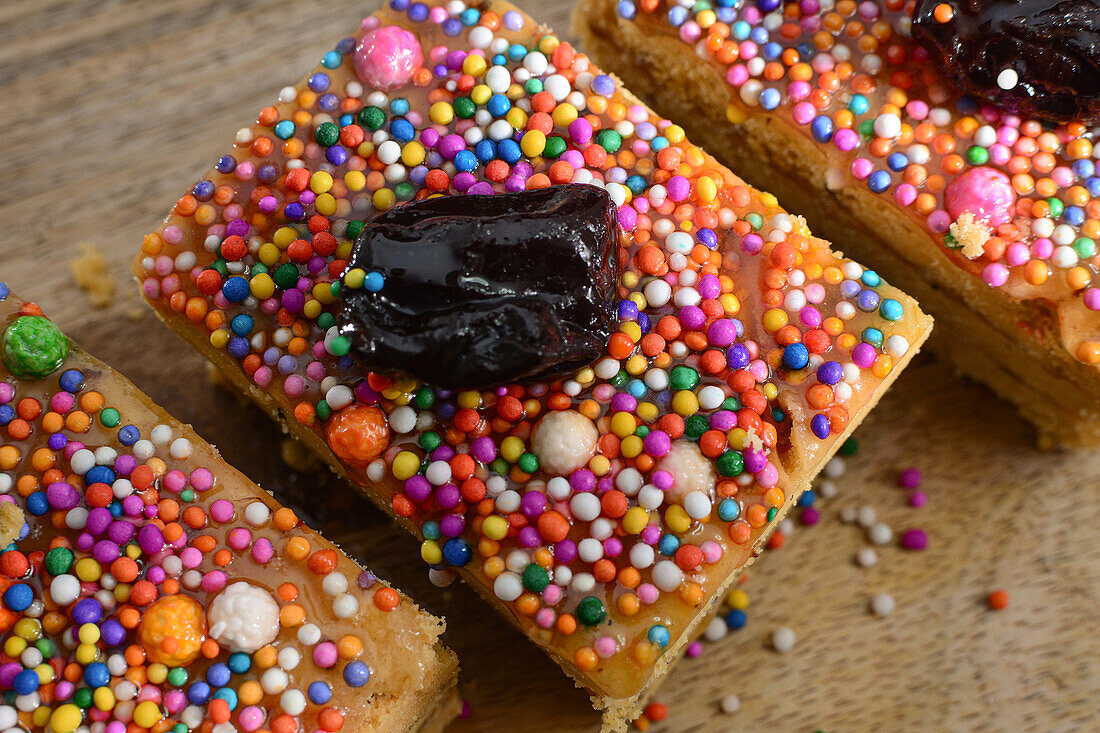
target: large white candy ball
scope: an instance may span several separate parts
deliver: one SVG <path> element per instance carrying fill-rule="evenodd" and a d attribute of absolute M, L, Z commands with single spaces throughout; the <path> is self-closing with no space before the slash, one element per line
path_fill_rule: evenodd
<path fill-rule="evenodd" d="M 671 449 L 658 463 L 657 468 L 666 471 L 673 476 L 673 484 L 667 495 L 676 502 L 693 492 L 701 492 L 713 501 L 715 495 L 716 477 L 714 463 L 703 455 L 695 443 L 684 440 L 673 441 Z"/>
<path fill-rule="evenodd" d="M 533 431 L 531 438 L 532 449 L 543 469 L 551 474 L 566 475 L 586 465 L 595 452 L 599 435 L 594 423 L 588 418 L 575 411 L 568 410 L 551 412 L 543 417 Z"/>
<path fill-rule="evenodd" d="M 210 635 L 221 644 L 234 650 L 252 653 L 275 640 L 279 630 L 279 606 L 270 593 L 263 589 L 243 581 L 233 583 L 214 599 L 208 610 L 208 618 L 210 625 Z"/>

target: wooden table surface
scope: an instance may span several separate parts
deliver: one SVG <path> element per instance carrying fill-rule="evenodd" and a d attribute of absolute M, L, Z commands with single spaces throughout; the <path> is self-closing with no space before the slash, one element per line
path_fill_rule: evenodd
<path fill-rule="evenodd" d="M 1099 454 L 1035 452 L 1031 431 L 984 389 L 957 378 L 929 355 L 921 355 L 858 433 L 862 446 L 816 527 L 797 530 L 785 547 L 764 556 L 744 585 L 751 598 L 748 625 L 680 665 L 657 695 L 669 708 L 669 718 L 655 731 L 1099 730 L 1100 634 Z M 0 279 L 39 303 L 64 329 L 220 447 L 226 458 L 302 511 L 310 522 L 449 621 L 448 641 L 463 658 L 462 688 L 473 710 L 453 731 L 593 731 L 599 724 L 586 699 L 546 657 L 505 625 L 464 586 L 439 590 L 430 586 L 414 540 L 390 528 L 381 513 L 327 474 L 290 469 L 278 457 L 282 436 L 264 416 L 209 381 L 205 362 L 156 321 L 140 302 L 128 268 L 143 236 L 282 86 L 297 80 L 374 6 L 371 1 L 5 0 L 0 5 L 0 127 L 6 139 L 0 183 Z M 882 547 L 878 566 L 860 570 L 851 558 L 867 542 L 861 530 L 838 521 L 839 508 L 870 504 L 897 532 L 920 525 L 931 539 L 923 554 Z M 117 293 L 107 307 L 95 308 L 73 281 L 68 263 L 87 244 L 102 252 Z M 912 465 L 924 471 L 928 505 L 914 510 L 894 483 L 899 469 Z M 518 3 L 567 34 L 569 4 L 526 1 Z M 771 631 L 784 624 L 795 630 L 799 641 L 785 656 L 770 649 Z M 868 600 L 878 591 L 893 594 L 898 610 L 883 619 L 868 613 Z M 1009 591 L 1012 604 L 1002 612 L 988 611 L 984 597 L 995 587 Z M 731 691 L 741 697 L 741 712 L 722 716 L 717 701 Z"/>

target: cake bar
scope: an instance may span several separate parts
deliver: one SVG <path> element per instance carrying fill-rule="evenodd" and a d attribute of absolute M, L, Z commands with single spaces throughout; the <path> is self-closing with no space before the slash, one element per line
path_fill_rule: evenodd
<path fill-rule="evenodd" d="M 445 625 L 360 566 L 220 458 L 215 448 L 154 404 L 129 381 L 70 342 L 34 303 L 21 301 L 0 282 L 0 582 L 0 691 L 0 730 L 205 732 L 254 731 L 439 731 L 458 714 L 457 657 L 438 642 Z"/>
<path fill-rule="evenodd" d="M 932 326 L 915 302 L 869 270 L 833 252 L 770 195 L 754 189 L 687 140 L 680 126 L 658 117 L 571 46 L 506 3 L 416 3 L 394 0 L 326 54 L 305 80 L 280 92 L 207 175 L 184 192 L 162 225 L 146 237 L 134 265 L 144 296 L 163 320 L 327 462 L 422 540 L 421 553 L 437 583 L 459 574 L 593 695 L 609 729 L 622 730 L 809 482 L 915 354 Z"/>
<path fill-rule="evenodd" d="M 689 134 L 725 163 L 806 216 L 814 228 L 918 298 L 941 324 L 930 343 L 962 373 L 987 384 L 1037 427 L 1042 445 L 1100 446 L 1100 289 L 1096 280 L 1100 211 L 1100 178 L 1096 173 L 1095 127 L 1100 121 L 1100 6 L 1092 0 L 1062 3 L 810 0 L 705 3 L 688 6 L 662 0 L 580 0 L 574 11 L 575 29 L 589 53 L 663 114 L 681 120 Z"/>

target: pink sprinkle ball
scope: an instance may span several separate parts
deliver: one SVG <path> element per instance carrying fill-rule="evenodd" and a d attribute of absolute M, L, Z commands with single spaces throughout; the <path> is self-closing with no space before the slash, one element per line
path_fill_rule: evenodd
<path fill-rule="evenodd" d="M 986 166 L 979 166 L 968 170 L 948 184 L 944 196 L 946 208 L 954 220 L 964 213 L 968 213 L 994 227 L 1009 222 L 1015 209 L 1016 194 L 1007 175 L 993 168 Z"/>
<path fill-rule="evenodd" d="M 916 488 L 920 485 L 922 478 L 921 472 L 917 468 L 909 467 L 900 472 L 897 480 L 898 484 L 901 488 L 910 489 Z"/>
<path fill-rule="evenodd" d="M 993 287 L 1000 287 L 1006 283 L 1010 274 L 1008 269 L 999 263 L 991 263 L 982 269 L 982 278 L 985 283 Z"/>
<path fill-rule="evenodd" d="M 251 554 L 254 560 L 262 564 L 269 562 L 274 557 L 274 549 L 272 543 L 266 538 L 261 538 L 254 543 Z"/>
<path fill-rule="evenodd" d="M 382 91 L 390 91 L 408 85 L 414 72 L 423 65 L 423 56 L 419 42 L 412 32 L 397 26 L 383 26 L 367 33 L 356 48 L 352 61 L 357 74 L 362 81 L 369 86 Z"/>
<path fill-rule="evenodd" d="M 902 533 L 900 540 L 901 545 L 904 549 L 913 550 L 922 550 L 926 548 L 928 544 L 928 538 L 926 533 L 920 529 L 910 529 Z"/>
<path fill-rule="evenodd" d="M 201 492 L 207 491 L 213 487 L 214 483 L 214 477 L 211 471 L 205 468 L 197 468 L 189 475 L 189 481 L 192 487 Z"/>
<path fill-rule="evenodd" d="M 230 521 L 234 515 L 234 508 L 232 503 L 226 500 L 220 499 L 212 503 L 210 510 L 210 515 L 216 522 L 223 523 Z"/>
<path fill-rule="evenodd" d="M 325 668 L 330 668 L 336 665 L 338 656 L 336 644 L 330 641 L 326 641 L 320 643 L 314 647 L 312 656 L 315 664 L 320 667 Z"/>
<path fill-rule="evenodd" d="M 695 658 L 701 655 L 703 650 L 702 642 L 697 641 L 692 641 L 686 648 L 685 654 L 690 658 Z"/>
<path fill-rule="evenodd" d="M 915 508 L 923 507 L 927 502 L 927 495 L 921 491 L 914 491 L 909 497 L 908 501 L 910 505 Z"/>

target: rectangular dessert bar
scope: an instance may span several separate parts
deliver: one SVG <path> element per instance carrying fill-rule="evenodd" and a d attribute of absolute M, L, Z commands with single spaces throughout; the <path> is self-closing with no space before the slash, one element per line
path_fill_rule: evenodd
<path fill-rule="evenodd" d="M 76 730 L 226 731 L 439 731 L 458 714 L 457 658 L 438 641 L 445 625 L 360 566 L 220 458 L 215 448 L 154 404 L 130 382 L 68 340 L 35 304 L 21 301 L 0 282 L 0 546 L 0 634 L 2 638 L 0 728 L 71 733 Z"/>
<path fill-rule="evenodd" d="M 812 226 L 914 296 L 940 323 L 931 345 L 963 373 L 988 385 L 1038 428 L 1042 444 L 1100 446 L 1100 289 L 1096 280 L 1100 226 L 1100 178 L 1096 174 L 1095 130 L 1079 121 L 1049 124 L 961 92 L 946 75 L 943 61 L 912 37 L 914 4 L 890 1 L 726 2 L 688 7 L 663 0 L 581 0 L 574 9 L 575 29 L 589 53 L 662 113 L 682 121 L 689 134 L 726 164 L 807 216 Z M 944 3 L 937 29 L 990 27 L 963 14 L 998 11 L 999 3 Z M 1096 40 L 1091 64 L 1059 60 L 1057 74 L 1092 68 L 1092 96 L 1079 88 L 1078 105 L 1096 105 Z M 1048 4 L 1044 11 L 1059 13 L 1096 13 L 1087 3 Z M 925 0 L 916 4 L 925 22 L 938 4 Z M 1006 62 L 1006 76 L 1017 79 L 1016 69 L 1038 67 Z M 1044 30 L 1028 30 L 1029 38 L 1043 38 Z M 1043 104 L 1041 88 L 1030 103 Z"/>
<path fill-rule="evenodd" d="M 435 573 L 460 575 L 593 694 L 609 728 L 622 729 L 803 490 L 918 350 L 932 325 L 913 300 L 810 234 L 804 223 L 690 143 L 679 126 L 656 116 L 572 47 L 506 3 L 412 3 L 395 0 L 331 50 L 305 80 L 282 91 L 209 173 L 182 196 L 161 226 L 147 236 L 133 267 L 145 296 L 162 319 L 306 444 L 422 540 L 422 556 Z"/>

